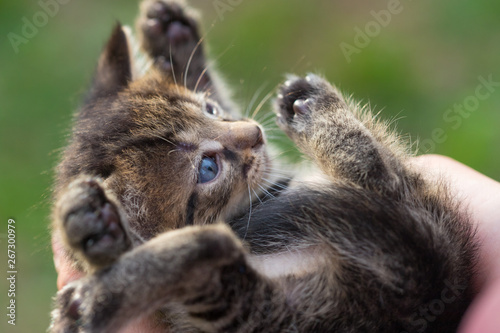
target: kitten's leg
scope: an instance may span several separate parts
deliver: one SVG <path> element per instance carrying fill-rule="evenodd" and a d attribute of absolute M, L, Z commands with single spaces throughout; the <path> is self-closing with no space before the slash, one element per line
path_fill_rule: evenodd
<path fill-rule="evenodd" d="M 90 264 L 90 268 L 98 268 L 108 265 L 113 262 L 124 252 L 132 248 L 133 236 L 129 232 L 125 219 L 125 215 L 121 211 L 120 204 L 106 193 L 100 180 L 89 176 L 84 176 L 73 181 L 64 192 L 60 194 L 55 213 L 55 225 L 68 247 L 74 251 L 81 263 Z"/>
<path fill-rule="evenodd" d="M 237 114 L 239 110 L 227 93 L 223 82 L 207 61 L 204 52 L 204 44 L 199 32 L 199 26 L 196 12 L 182 0 L 146 0 L 141 3 L 141 13 L 136 24 L 142 47 L 151 58 L 156 66 L 166 75 L 173 77 L 176 84 L 198 92 L 206 92 L 209 97 L 216 101 L 228 112 Z"/>
<path fill-rule="evenodd" d="M 296 143 L 301 150 L 312 158 L 327 175 L 337 179 L 345 179 L 366 188 L 391 192 L 395 190 L 400 182 L 401 165 L 391 150 L 377 139 L 386 133 L 375 133 L 364 125 L 352 111 L 339 92 L 323 79 L 314 75 L 309 75 L 305 78 L 292 78 L 283 85 L 277 100 L 278 124 Z"/>
<path fill-rule="evenodd" d="M 192 90 L 196 88 L 201 91 L 207 89 L 210 84 L 210 75 L 205 70 L 207 65 L 199 33 L 198 24 L 192 9 L 186 6 L 185 2 L 181 0 L 146 0 L 141 5 L 141 14 L 137 23 L 140 34 L 142 47 L 151 57 L 158 68 L 168 75 L 173 75 L 178 85 L 183 85 Z"/>
<path fill-rule="evenodd" d="M 61 291 L 57 300 L 58 309 L 55 314 L 51 332 L 114 332 L 135 318 L 145 315 L 167 304 L 175 304 L 176 308 L 184 309 L 190 323 L 206 332 L 275 332 L 284 331 L 280 325 L 292 325 L 283 295 L 275 289 L 273 284 L 256 273 L 246 262 L 246 255 L 241 244 L 225 225 L 213 225 L 204 227 L 189 227 L 162 234 L 125 254 L 112 266 L 69 286 Z"/>

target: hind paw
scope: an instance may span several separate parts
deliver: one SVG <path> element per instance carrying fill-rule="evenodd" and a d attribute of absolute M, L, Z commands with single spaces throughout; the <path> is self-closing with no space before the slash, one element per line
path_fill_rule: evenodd
<path fill-rule="evenodd" d="M 91 264 L 99 266 L 107 265 L 114 261 L 131 246 L 131 242 L 125 230 L 116 204 L 111 201 L 106 195 L 104 190 L 101 185 L 99 180 L 87 176 L 86 178 L 77 180 L 72 183 L 62 198 L 60 204 L 60 215 L 62 223 L 62 229 L 68 243 L 74 248 L 82 253 Z"/>

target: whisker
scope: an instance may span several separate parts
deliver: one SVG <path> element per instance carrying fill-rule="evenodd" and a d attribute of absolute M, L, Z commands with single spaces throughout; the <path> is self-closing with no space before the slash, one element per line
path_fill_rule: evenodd
<path fill-rule="evenodd" d="M 268 130 L 266 130 L 266 139 L 270 142 L 276 142 L 280 141 L 281 137 L 277 136 L 269 135 Z"/>
<path fill-rule="evenodd" d="M 273 121 L 267 121 L 265 122 L 258 122 L 263 128 L 267 130 L 269 129 L 269 130 L 273 129 L 275 130 L 280 128 L 276 126 L 273 125 L 275 125 Z"/>
<path fill-rule="evenodd" d="M 265 128 L 270 127 L 274 125 L 276 125 L 275 128 L 278 129 L 279 127 L 278 128 L 275 122 L 274 118 L 271 118 L 263 122 L 258 121 L 260 122 L 259 123 Z"/>
<path fill-rule="evenodd" d="M 170 63 L 172 74 L 174 80 L 175 86 L 177 86 L 177 82 L 175 74 L 174 66 L 172 58 L 172 47 L 170 43 L 169 44 L 169 51 Z"/>
<path fill-rule="evenodd" d="M 278 176 L 275 174 L 269 174 L 262 178 L 265 182 L 274 186 L 284 186 L 279 183 L 278 184 L 278 180 L 281 181 L 290 181 L 293 179 L 290 177 L 285 176 L 287 175 L 278 175 L 280 177 L 276 178 L 274 177 Z M 270 176 L 274 176 L 273 179 L 269 179 L 265 177 L 272 177 Z M 286 186 L 283 187 L 285 188 L 289 188 Z"/>
<path fill-rule="evenodd" d="M 283 141 L 284 136 L 282 132 L 279 128 L 269 128 L 265 126 L 264 126 L 266 137 L 272 141 Z"/>
<path fill-rule="evenodd" d="M 275 115 L 271 113 L 272 114 L 266 114 L 261 117 L 258 121 L 261 123 L 274 121 L 275 119 Z"/>
<path fill-rule="evenodd" d="M 271 175 L 272 176 L 276 175 L 286 178 L 291 179 L 292 177 L 290 170 L 284 170 L 276 168 L 270 167 L 269 167 L 264 170 L 264 173 L 267 173 L 267 175 Z"/>
<path fill-rule="evenodd" d="M 262 124 L 264 123 L 273 121 L 274 123 L 275 115 L 272 113 L 269 113 L 265 114 L 261 117 L 255 120 Z"/>
<path fill-rule="evenodd" d="M 188 60 L 184 74 L 184 87 L 187 88 L 187 77 L 190 65 L 194 56 L 194 55 L 201 44 L 204 40 L 207 35 L 211 30 L 214 27 L 212 26 L 200 39 L 197 43 L 195 47 L 194 47 Z"/>
<path fill-rule="evenodd" d="M 272 117 L 263 122 L 259 122 L 262 124 L 267 127 L 279 129 L 279 127 L 276 122 L 274 117 Z"/>
<path fill-rule="evenodd" d="M 255 92 L 252 97 L 244 113 L 244 117 L 247 118 L 249 117 L 250 111 L 253 107 L 253 106 L 257 99 L 268 84 L 267 82 L 264 82 Z"/>
<path fill-rule="evenodd" d="M 263 203 L 260 198 L 256 191 L 253 189 L 252 190 L 256 197 L 262 205 L 262 203 Z"/>
<path fill-rule="evenodd" d="M 201 80 L 207 71 L 208 70 L 208 66 L 206 66 L 204 70 L 202 72 L 197 80 L 197 81 L 194 88 L 194 93 L 198 92 L 197 91 L 198 86 Z"/>
<path fill-rule="evenodd" d="M 267 119 L 275 117 L 277 115 L 273 112 L 270 111 L 265 113 L 259 118 L 254 118 L 256 119 L 260 119 L 267 120 Z"/>
<path fill-rule="evenodd" d="M 209 80 L 202 88 L 201 90 L 206 94 L 206 97 L 211 97 L 214 93 L 213 86 L 209 86 L 211 85 L 211 82 Z"/>
<path fill-rule="evenodd" d="M 274 95 L 274 90 L 278 87 L 276 86 L 273 90 L 268 93 L 259 104 L 253 113 L 251 119 L 255 119 L 254 118 L 258 113 L 266 102 Z"/>
<path fill-rule="evenodd" d="M 173 146 L 177 147 L 177 144 L 159 135 L 153 134 L 152 134 L 153 136 L 162 140 L 168 143 L 173 145 Z"/>
<path fill-rule="evenodd" d="M 266 136 L 266 138 L 270 138 L 271 135 L 273 135 L 277 138 L 279 138 L 283 139 L 284 137 L 283 133 L 282 132 L 279 128 L 271 126 L 273 125 L 271 124 L 266 124 L 268 125 L 261 124 L 261 125 L 264 129 Z"/>
<path fill-rule="evenodd" d="M 251 185 L 247 184 L 248 188 L 249 198 L 249 215 L 245 232 L 243 239 L 244 240 L 245 240 L 247 235 L 250 222 L 252 211 L 252 202 L 250 190 L 250 186 Z"/>
<path fill-rule="evenodd" d="M 265 172 L 265 177 L 263 177 L 268 180 L 271 181 L 271 179 L 265 177 L 271 177 L 271 176 L 274 176 L 275 179 L 278 175 L 280 180 L 291 180 L 293 177 L 290 175 L 291 174 L 285 171 L 280 171 L 280 170 L 270 170 Z M 269 172 L 269 171 L 272 171 L 272 172 Z"/>
<path fill-rule="evenodd" d="M 209 64 L 207 64 L 207 65 L 200 75 L 197 81 L 195 86 L 194 91 L 196 93 L 198 86 L 201 80 L 211 66 L 213 66 L 229 49 L 234 46 L 230 44 L 225 50 L 218 55 L 215 59 L 211 60 Z M 205 84 L 204 88 L 206 88 L 207 84 Z"/>
<path fill-rule="evenodd" d="M 298 67 L 298 66 L 306 57 L 304 54 L 292 67 L 290 70 L 291 73 L 295 72 L 296 67 Z"/>
<path fill-rule="evenodd" d="M 274 198 L 276 197 L 265 188 L 262 185 L 258 184 L 258 185 L 261 189 L 266 195 L 264 198 L 270 197 Z M 261 202 L 262 204 L 262 201 Z"/>
<path fill-rule="evenodd" d="M 269 168 L 266 168 L 265 172 L 270 171 L 274 172 L 272 173 L 277 173 L 287 176 L 291 177 L 290 172 L 288 170 L 284 170 L 271 167 L 267 167 Z"/>
<path fill-rule="evenodd" d="M 293 150 L 292 149 L 288 149 L 290 150 L 286 150 L 281 152 L 280 153 L 270 157 L 270 161 L 274 161 L 275 160 L 281 156 L 285 154 L 289 153 Z"/>
<path fill-rule="evenodd" d="M 190 164 L 191 164 L 192 170 L 197 170 L 197 168 L 194 163 L 192 159 L 189 155 L 190 154 L 185 155 L 188 157 Z"/>
<path fill-rule="evenodd" d="M 179 149 L 172 149 L 174 150 L 170 150 L 167 155 L 171 155 L 169 154 L 180 151 Z"/>
<path fill-rule="evenodd" d="M 283 190 L 287 189 L 288 187 L 278 183 L 276 183 L 264 178 L 261 178 L 265 181 L 274 187 L 275 186 L 282 189 Z"/>
<path fill-rule="evenodd" d="M 267 123 L 262 125 L 265 130 L 270 131 L 279 131 L 279 132 L 284 134 L 281 129 L 277 126 L 276 125 L 276 124 L 271 123 Z"/>

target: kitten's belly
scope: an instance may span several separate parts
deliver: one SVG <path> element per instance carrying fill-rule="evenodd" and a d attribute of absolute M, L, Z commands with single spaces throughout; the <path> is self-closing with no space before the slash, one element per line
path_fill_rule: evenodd
<path fill-rule="evenodd" d="M 270 278 L 275 278 L 288 275 L 301 276 L 315 271 L 326 262 L 325 251 L 322 251 L 319 246 L 311 247 L 301 249 L 295 249 L 285 252 L 274 254 L 255 256 L 251 256 L 249 259 L 250 265 L 260 273 Z"/>

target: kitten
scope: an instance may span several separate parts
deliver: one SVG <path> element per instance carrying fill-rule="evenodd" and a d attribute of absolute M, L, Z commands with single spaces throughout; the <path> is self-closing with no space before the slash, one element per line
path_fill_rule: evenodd
<path fill-rule="evenodd" d="M 345 99 L 336 89 L 319 76 L 291 77 L 280 88 L 275 104 L 278 125 L 317 166 L 316 180 L 285 177 L 274 172 L 264 131 L 258 123 L 242 118 L 214 72 L 207 67 L 194 13 L 180 0 L 143 1 L 137 26 L 141 46 L 152 64 L 145 74 L 132 55 L 133 38 L 118 24 L 100 57 L 93 85 L 76 117 L 72 137 L 58 168 L 55 188 L 54 231 L 60 235 L 76 267 L 89 275 L 59 291 L 50 332 L 114 332 L 136 318 L 157 313 L 158 324 L 169 332 L 454 332 L 471 299 L 471 278 L 475 257 L 474 233 L 466 213 L 450 198 L 444 185 L 427 183 L 418 172 L 410 167 L 405 147 L 389 129 L 365 110 Z"/>

